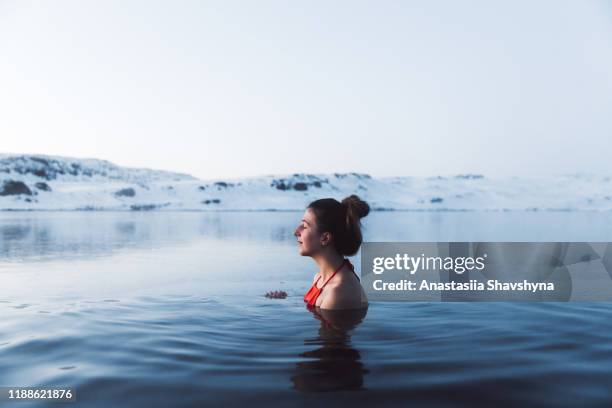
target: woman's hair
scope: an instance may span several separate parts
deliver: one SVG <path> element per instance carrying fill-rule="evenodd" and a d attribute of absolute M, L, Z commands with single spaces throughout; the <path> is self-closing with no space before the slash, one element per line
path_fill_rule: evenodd
<path fill-rule="evenodd" d="M 370 210 L 370 206 L 356 195 L 351 195 L 340 202 L 332 198 L 326 198 L 313 201 L 307 206 L 315 213 L 317 226 L 320 232 L 330 232 L 333 238 L 333 242 L 336 249 L 341 255 L 350 256 L 356 254 L 362 242 L 362 237 L 360 219 L 368 215 Z"/>

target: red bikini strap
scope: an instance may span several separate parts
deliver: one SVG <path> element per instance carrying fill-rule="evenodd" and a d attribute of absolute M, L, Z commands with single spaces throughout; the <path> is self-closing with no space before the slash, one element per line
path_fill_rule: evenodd
<path fill-rule="evenodd" d="M 340 271 L 344 265 L 344 264 L 348 262 L 350 265 L 350 261 L 348 259 L 344 259 L 343 263 L 341 264 L 339 268 L 337 268 L 334 272 L 324 283 L 319 289 L 321 289 L 334 277 L 336 273 Z"/>

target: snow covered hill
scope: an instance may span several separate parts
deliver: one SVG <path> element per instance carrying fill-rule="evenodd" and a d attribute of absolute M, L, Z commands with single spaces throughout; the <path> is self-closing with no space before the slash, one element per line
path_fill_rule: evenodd
<path fill-rule="evenodd" d="M 303 210 L 308 203 L 318 198 L 329 197 L 339 199 L 355 193 L 367 201 L 376 210 L 612 210 L 612 180 L 611 176 L 571 175 L 552 177 L 516 177 L 491 179 L 482 175 L 467 174 L 443 177 L 439 176 L 425 178 L 409 177 L 374 178 L 367 174 L 355 173 L 273 175 L 234 180 L 200 180 L 189 175 L 156 170 L 120 167 L 107 161 L 40 155 L 0 155 L 0 210 Z"/>

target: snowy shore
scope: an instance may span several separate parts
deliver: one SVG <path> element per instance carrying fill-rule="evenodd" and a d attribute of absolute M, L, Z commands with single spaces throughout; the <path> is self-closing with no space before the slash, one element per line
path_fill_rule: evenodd
<path fill-rule="evenodd" d="M 0 210 L 194 210 L 198 211 L 231 210 L 303 210 L 308 203 L 318 198 L 329 197 L 340 199 L 351 194 L 356 194 L 368 201 L 374 210 L 442 211 L 479 210 L 560 210 L 612 210 L 612 177 L 605 175 L 572 174 L 553 177 L 521 177 L 491 178 L 477 174 L 423 177 L 392 177 L 378 178 L 362 173 L 268 175 L 241 179 L 204 180 L 185 174 L 156 170 L 121 167 L 104 160 L 38 155 L 5 155 L 0 155 Z"/>

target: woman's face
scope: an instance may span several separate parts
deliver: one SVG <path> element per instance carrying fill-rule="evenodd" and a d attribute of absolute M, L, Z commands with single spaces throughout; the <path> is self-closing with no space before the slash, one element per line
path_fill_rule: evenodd
<path fill-rule="evenodd" d="M 322 246 L 321 238 L 322 237 L 317 228 L 315 214 L 311 209 L 307 209 L 305 212 L 301 221 L 294 233 L 297 238 L 300 255 L 305 256 L 310 256 L 321 250 Z"/>

